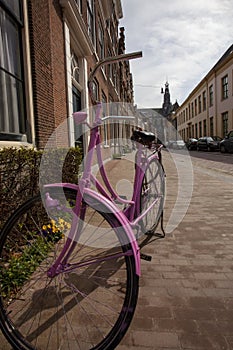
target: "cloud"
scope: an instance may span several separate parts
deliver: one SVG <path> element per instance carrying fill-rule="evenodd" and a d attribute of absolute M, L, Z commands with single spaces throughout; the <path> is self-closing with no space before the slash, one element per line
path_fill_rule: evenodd
<path fill-rule="evenodd" d="M 126 47 L 127 52 L 142 50 L 144 58 L 131 62 L 131 69 L 134 75 L 135 93 L 135 103 L 142 107 L 161 107 L 162 97 L 160 93 L 160 88 L 168 79 L 170 86 L 171 97 L 173 103 L 177 99 L 181 104 L 195 86 L 208 72 L 232 43 L 232 26 L 233 8 L 231 0 L 198 0 L 191 2 L 184 0 L 153 1 L 149 0 L 122 0 L 123 12 L 124 17 L 121 21 L 120 25 L 125 27 Z"/>

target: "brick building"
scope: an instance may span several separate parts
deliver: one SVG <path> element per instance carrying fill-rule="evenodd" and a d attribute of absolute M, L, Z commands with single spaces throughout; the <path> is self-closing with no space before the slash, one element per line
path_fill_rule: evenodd
<path fill-rule="evenodd" d="M 120 0 L 16 0 L 10 1 L 0 0 L 0 22 L 1 26 L 0 51 L 0 146 L 22 145 L 43 148 L 54 129 L 62 122 L 67 119 L 67 132 L 64 136 L 64 142 L 74 146 L 76 130 L 69 117 L 73 112 L 87 107 L 90 103 L 87 91 L 87 78 L 97 61 L 107 56 L 113 56 L 125 52 L 124 28 L 119 28 L 119 21 L 123 15 Z M 94 82 L 94 89 L 97 99 L 106 103 L 116 102 L 133 103 L 133 85 L 129 62 L 125 62 L 107 66 L 99 71 Z"/>
<path fill-rule="evenodd" d="M 191 137 L 198 138 L 204 136 L 216 136 L 224 137 L 229 130 L 233 129 L 233 45 L 231 45 L 213 67 L 193 90 L 177 110 L 173 118 L 177 125 L 177 129 L 183 139 L 186 140 Z"/>

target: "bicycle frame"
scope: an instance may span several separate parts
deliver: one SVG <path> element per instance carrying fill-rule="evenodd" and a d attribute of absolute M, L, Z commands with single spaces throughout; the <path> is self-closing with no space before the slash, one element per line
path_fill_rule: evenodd
<path fill-rule="evenodd" d="M 132 245 L 136 263 L 136 270 L 138 275 L 140 275 L 140 259 L 139 248 L 134 234 L 132 230 L 158 200 L 156 200 L 142 213 L 140 213 L 140 198 L 139 193 L 147 164 L 149 160 L 147 156 L 147 149 L 142 145 L 138 143 L 138 148 L 136 160 L 136 168 L 134 176 L 134 182 L 132 200 L 127 200 L 123 199 L 116 193 L 111 184 L 106 173 L 103 162 L 101 150 L 101 142 L 99 130 L 100 122 L 101 104 L 97 105 L 94 127 L 91 130 L 90 139 L 83 173 L 78 185 L 65 183 L 58 183 L 45 185 L 45 190 L 54 187 L 59 187 L 75 189 L 77 192 L 75 208 L 73 210 L 74 214 L 69 236 L 61 253 L 54 265 L 50 269 L 48 273 L 50 277 L 62 271 L 67 263 L 70 255 L 79 238 L 80 229 L 77 235 L 77 230 L 80 215 L 86 215 L 81 213 L 82 199 L 88 197 L 88 204 L 94 207 L 96 202 L 105 204 L 106 210 L 114 214 L 125 229 L 128 235 L 128 240 Z M 92 173 L 91 169 L 94 153 L 97 152 L 97 159 L 101 176 L 108 192 L 105 189 Z M 116 201 L 128 206 L 122 210 L 117 206 Z M 50 208 L 52 199 L 48 196 L 46 206 Z M 95 191 L 90 188 L 91 183 L 94 184 L 98 192 Z M 83 120 L 83 115 L 80 116 L 77 111 L 78 118 Z M 150 156 L 154 155 L 158 160 L 158 156 L 153 152 Z M 78 264 L 68 269 L 77 268 Z"/>

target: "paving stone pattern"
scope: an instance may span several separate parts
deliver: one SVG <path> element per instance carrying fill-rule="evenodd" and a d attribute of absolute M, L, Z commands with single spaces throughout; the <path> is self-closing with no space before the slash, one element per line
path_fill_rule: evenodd
<path fill-rule="evenodd" d="M 185 217 L 175 230 L 163 239 L 155 240 L 143 248 L 143 252 L 153 255 L 152 262 L 142 261 L 142 274 L 140 282 L 140 293 L 135 316 L 127 336 L 117 348 L 119 350 L 146 350 L 176 350 L 180 349 L 191 350 L 208 350 L 233 349 L 233 223 L 233 165 L 217 163 L 199 159 L 192 159 L 194 173 L 193 192 L 191 202 Z M 175 202 L 177 191 L 177 178 L 176 167 L 166 152 L 164 158 L 165 169 L 167 174 L 167 183 L 165 215 L 167 221 Z"/>

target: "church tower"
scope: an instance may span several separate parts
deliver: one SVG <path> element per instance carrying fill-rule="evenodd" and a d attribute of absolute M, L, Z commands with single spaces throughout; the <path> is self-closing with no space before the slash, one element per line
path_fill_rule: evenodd
<path fill-rule="evenodd" d="M 167 117 L 172 111 L 172 104 L 170 100 L 169 84 L 167 81 L 165 84 L 165 90 L 164 92 L 162 88 L 160 92 L 164 94 L 164 101 L 162 107 L 162 112 L 165 117 Z"/>

